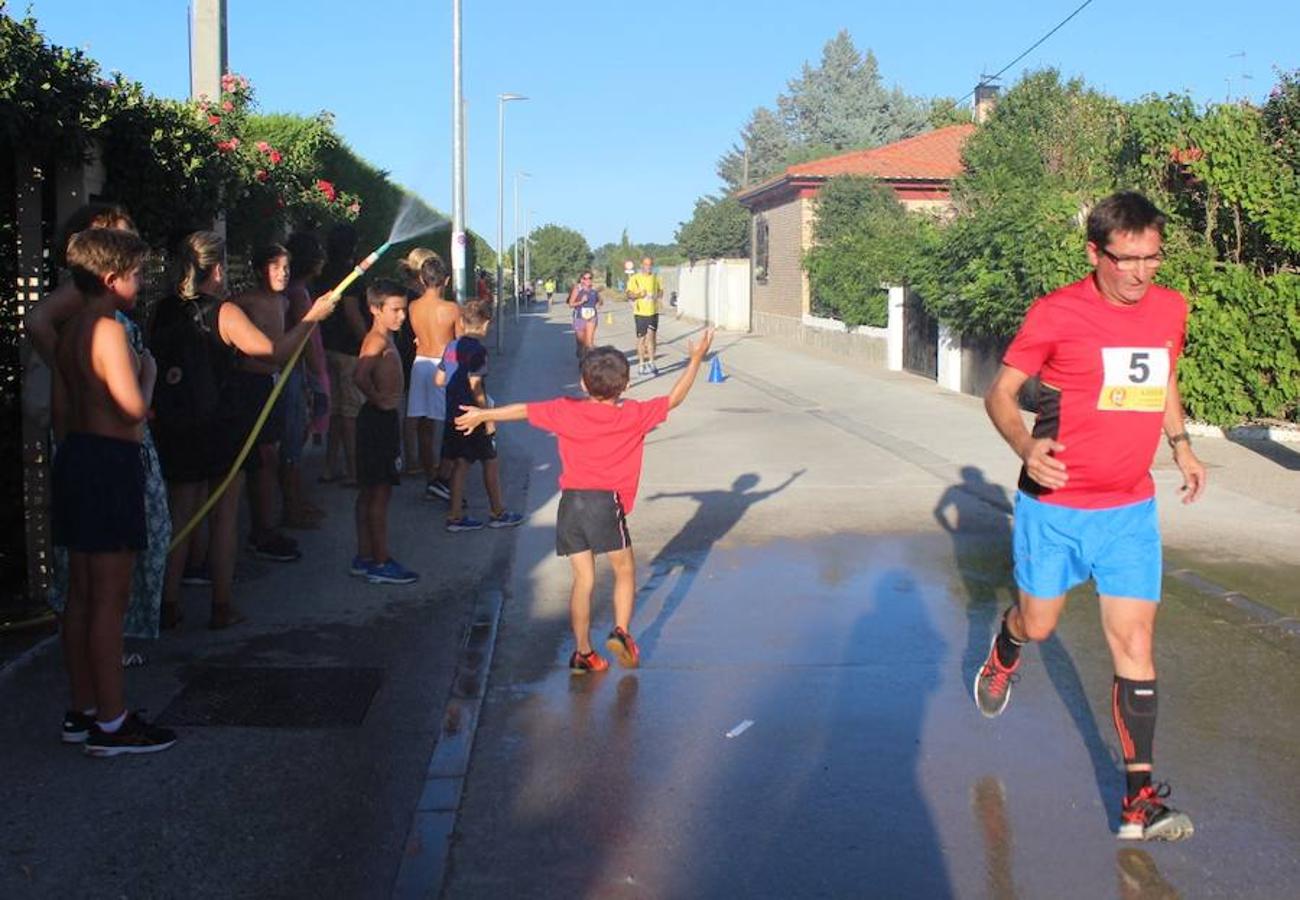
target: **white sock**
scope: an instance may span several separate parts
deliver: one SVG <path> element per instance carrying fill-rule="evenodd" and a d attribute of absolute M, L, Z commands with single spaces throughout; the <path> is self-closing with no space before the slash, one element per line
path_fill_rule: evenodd
<path fill-rule="evenodd" d="M 128 713 L 124 710 L 117 718 L 109 722 L 96 722 L 97 726 L 102 732 L 111 734 L 118 732 L 125 721 Z"/>

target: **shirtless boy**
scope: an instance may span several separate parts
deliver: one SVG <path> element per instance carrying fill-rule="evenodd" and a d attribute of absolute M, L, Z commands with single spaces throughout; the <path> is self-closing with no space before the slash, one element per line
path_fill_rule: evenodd
<path fill-rule="evenodd" d="M 259 558 L 290 563 L 302 557 L 297 542 L 275 530 L 273 514 L 279 467 L 279 444 L 283 434 L 285 403 L 279 400 L 272 409 L 244 466 L 249 475 L 249 498 L 251 517 L 250 550 Z M 280 244 L 270 244 L 255 250 L 252 260 L 256 286 L 232 299 L 253 324 L 274 343 L 280 341 L 285 333 L 288 302 L 286 295 L 290 274 L 290 258 L 287 250 Z M 239 384 L 233 395 L 240 398 L 246 425 L 250 428 L 273 389 L 280 364 L 269 359 L 240 355 L 233 377 Z"/>
<path fill-rule="evenodd" d="M 367 287 L 367 300 L 372 316 L 372 325 L 362 342 L 354 376 L 356 385 L 366 399 L 357 415 L 357 472 L 359 491 L 356 503 L 357 553 L 352 563 L 351 574 L 364 577 L 372 584 L 408 584 L 418 580 L 418 575 L 400 565 L 388 552 L 387 512 L 393 486 L 400 483 L 402 438 L 399 408 L 404 389 L 403 368 L 393 336 L 406 319 L 406 291 L 401 284 L 390 279 L 377 279 Z"/>
<path fill-rule="evenodd" d="M 53 543 L 69 550 L 70 589 L 63 621 L 63 642 L 73 701 L 63 721 L 63 742 L 84 744 L 87 755 L 106 756 L 163 751 L 176 742 L 173 732 L 150 725 L 125 707 L 122 664 L 123 626 L 136 555 L 147 546 L 144 491 L 145 471 L 140 444 L 158 370 L 149 354 L 137 357 L 114 313 L 133 309 L 140 286 L 140 269 L 149 248 L 138 236 L 124 231 L 96 228 L 79 233 L 68 244 L 67 261 L 75 283 L 86 303 L 59 333 L 54 353 L 61 395 L 55 407 L 67 432 L 56 453 L 52 470 Z"/>
<path fill-rule="evenodd" d="M 435 384 L 435 376 L 446 346 L 461 333 L 461 310 L 456 302 L 445 299 L 444 294 L 449 275 L 448 267 L 438 255 L 430 254 L 425 257 L 413 273 L 424 292 L 409 305 L 409 319 L 416 338 L 417 352 L 412 368 L 407 417 L 419 419 L 418 438 L 420 461 L 426 474 L 426 497 L 450 500 L 451 461 L 441 457 L 435 464 L 434 447 L 441 445 L 446 416 L 445 388 Z"/>

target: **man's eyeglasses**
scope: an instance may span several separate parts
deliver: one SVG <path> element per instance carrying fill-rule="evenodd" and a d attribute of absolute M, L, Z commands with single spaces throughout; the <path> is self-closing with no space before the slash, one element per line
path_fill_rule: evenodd
<path fill-rule="evenodd" d="M 1139 257 L 1121 257 L 1104 248 L 1098 248 L 1101 254 L 1113 262 L 1118 270 L 1125 272 L 1136 272 L 1144 266 L 1152 270 L 1156 269 L 1164 262 L 1161 254 Z"/>

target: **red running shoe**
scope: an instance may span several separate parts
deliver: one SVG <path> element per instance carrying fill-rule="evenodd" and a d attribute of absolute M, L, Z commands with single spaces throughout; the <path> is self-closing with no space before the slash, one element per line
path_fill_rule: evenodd
<path fill-rule="evenodd" d="M 637 668 L 639 664 L 639 649 L 633 637 L 624 629 L 617 626 L 609 635 L 606 642 L 606 646 L 618 659 L 623 668 Z"/>
<path fill-rule="evenodd" d="M 986 660 L 977 674 L 974 681 L 973 690 L 975 701 L 980 712 L 986 717 L 992 718 L 1001 714 L 1009 701 L 1011 686 L 1018 677 L 1014 674 L 1020 663 L 1019 657 L 1011 667 L 1004 666 L 996 654 L 997 636 L 995 635 Z"/>
<path fill-rule="evenodd" d="M 593 650 L 585 654 L 576 651 L 570 656 L 569 665 L 572 674 L 585 674 L 589 672 L 601 672 L 609 669 L 609 663 Z"/>
<path fill-rule="evenodd" d="M 1121 814 L 1121 821 L 1117 836 L 1121 840 L 1151 840 L 1176 841 L 1192 836 L 1194 829 L 1189 816 L 1166 805 L 1163 801 L 1170 793 L 1169 784 L 1155 783 L 1143 787 L 1136 796 L 1124 798 Z"/>

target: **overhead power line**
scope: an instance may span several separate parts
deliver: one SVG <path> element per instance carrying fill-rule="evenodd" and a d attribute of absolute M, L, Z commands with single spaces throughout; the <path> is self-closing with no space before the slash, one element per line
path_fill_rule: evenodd
<path fill-rule="evenodd" d="M 1023 52 L 992 76 L 985 76 L 981 78 L 979 86 L 984 86 L 996 80 L 1016 64 L 1027 56 L 1091 4 L 1094 0 L 1084 0 L 1084 2 L 1075 9 Z M 957 106 L 974 96 L 975 91 L 973 90 L 960 100 Z"/>

